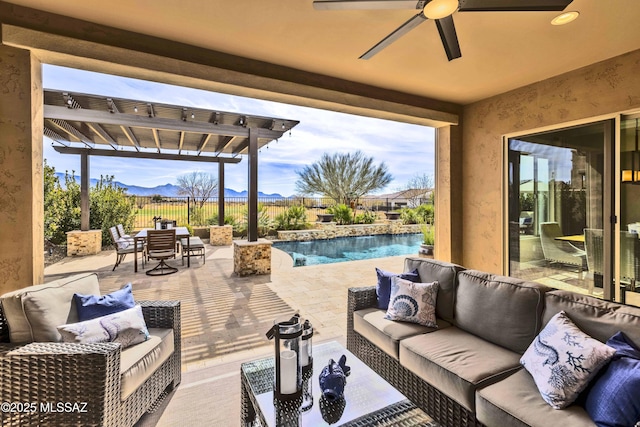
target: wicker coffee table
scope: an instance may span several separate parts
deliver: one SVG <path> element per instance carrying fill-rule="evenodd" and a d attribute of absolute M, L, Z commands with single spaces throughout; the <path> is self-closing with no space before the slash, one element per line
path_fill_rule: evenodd
<path fill-rule="evenodd" d="M 336 341 L 313 346 L 314 369 L 308 380 L 311 384 L 311 396 L 307 396 L 302 402 L 282 403 L 275 404 L 273 398 L 274 362 L 272 357 L 241 364 L 241 395 L 242 415 L 241 425 L 246 426 L 314 426 L 327 426 L 331 425 L 348 426 L 438 426 L 433 420 L 387 382 Z M 344 353 L 347 358 L 347 365 L 351 367 L 351 373 L 347 378 L 343 401 L 337 404 L 330 404 L 321 396 L 318 375 L 331 358 L 337 361 Z"/>

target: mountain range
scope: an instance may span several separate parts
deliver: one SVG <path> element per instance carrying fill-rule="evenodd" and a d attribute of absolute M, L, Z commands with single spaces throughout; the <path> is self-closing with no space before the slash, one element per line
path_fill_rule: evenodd
<path fill-rule="evenodd" d="M 180 196 L 178 186 L 171 184 L 167 184 L 153 187 L 152 188 L 126 184 L 116 181 L 113 183 L 119 187 L 126 188 L 129 195 L 146 196 L 160 195 L 166 197 L 176 197 Z M 224 193 L 225 197 L 248 197 L 248 191 L 244 190 L 239 192 L 225 187 Z M 258 192 L 258 197 L 273 198 L 286 198 L 278 193 L 269 194 Z M 57 171 L 56 176 L 63 187 L 65 186 L 64 177 L 65 179 L 65 174 Z M 92 178 L 90 181 L 90 186 L 95 186 L 99 179 Z M 80 183 L 80 177 L 76 175 L 74 178 L 76 182 Z M 215 195 L 217 197 L 217 191 Z"/>

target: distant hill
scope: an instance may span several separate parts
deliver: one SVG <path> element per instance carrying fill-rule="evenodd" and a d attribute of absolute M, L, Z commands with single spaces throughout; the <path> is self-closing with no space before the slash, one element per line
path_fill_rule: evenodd
<path fill-rule="evenodd" d="M 160 195 L 166 197 L 178 197 L 179 187 L 172 184 L 167 184 L 149 188 L 150 187 L 144 187 L 132 185 L 128 185 L 117 181 L 113 182 L 118 186 L 127 189 L 128 194 L 139 196 L 147 196 Z M 225 197 L 248 197 L 248 191 L 244 190 L 240 192 L 225 187 Z M 258 192 L 258 197 L 273 198 L 286 198 L 278 193 L 269 194 Z M 64 187 L 64 173 L 57 172 L 55 175 L 57 176 L 62 186 Z M 90 179 L 90 185 L 95 186 L 99 179 Z M 74 176 L 76 182 L 80 182 L 80 176 Z"/>

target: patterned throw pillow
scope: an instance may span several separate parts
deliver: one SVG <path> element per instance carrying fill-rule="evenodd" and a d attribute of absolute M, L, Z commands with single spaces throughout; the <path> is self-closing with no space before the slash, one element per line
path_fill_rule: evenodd
<path fill-rule="evenodd" d="M 378 308 L 387 310 L 389 304 L 391 288 L 391 278 L 397 276 L 414 282 L 418 282 L 420 281 L 417 268 L 410 272 L 400 273 L 392 273 L 376 268 L 377 280 L 376 292 L 378 305 Z"/>
<path fill-rule="evenodd" d="M 89 343 L 112 342 L 118 342 L 125 348 L 146 341 L 149 337 L 149 333 L 146 326 L 140 305 L 136 305 L 135 307 L 116 313 L 86 321 L 58 326 L 57 328 L 62 337 L 63 342 Z"/>
<path fill-rule="evenodd" d="M 433 328 L 437 328 L 436 319 L 436 304 L 437 294 L 439 286 L 438 282 L 428 283 L 415 283 L 397 276 L 391 277 L 391 289 L 389 306 L 384 317 L 386 319 L 415 323 Z"/>
<path fill-rule="evenodd" d="M 531 344 L 521 358 L 520 362 L 532 376 L 543 399 L 551 406 L 556 409 L 562 409 L 571 404 L 597 373 L 615 354 L 616 350 L 587 335 L 578 328 L 562 310 L 550 319 L 548 323 Z"/>

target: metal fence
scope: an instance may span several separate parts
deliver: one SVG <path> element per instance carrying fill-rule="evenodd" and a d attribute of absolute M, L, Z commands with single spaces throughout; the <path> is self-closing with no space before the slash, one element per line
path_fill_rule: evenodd
<path fill-rule="evenodd" d="M 213 198 L 201 203 L 189 197 L 164 197 L 154 196 L 150 197 L 134 196 L 137 213 L 134 227 L 138 229 L 154 226 L 154 217 L 169 220 L 174 220 L 179 224 L 188 224 L 196 226 L 213 225 L 218 224 L 218 198 Z M 306 208 L 308 222 L 315 222 L 318 214 L 326 213 L 327 207 L 337 204 L 333 199 L 300 197 L 290 198 L 270 198 L 258 198 L 259 208 L 272 220 L 291 206 L 302 205 Z M 425 203 L 432 203 L 424 199 L 406 199 L 370 198 L 359 199 L 355 211 L 370 211 L 377 212 L 380 218 L 384 218 L 384 212 L 395 210 L 408 206 L 413 207 Z M 246 221 L 248 201 L 248 197 L 225 197 L 225 217 L 232 217 L 237 224 Z"/>

